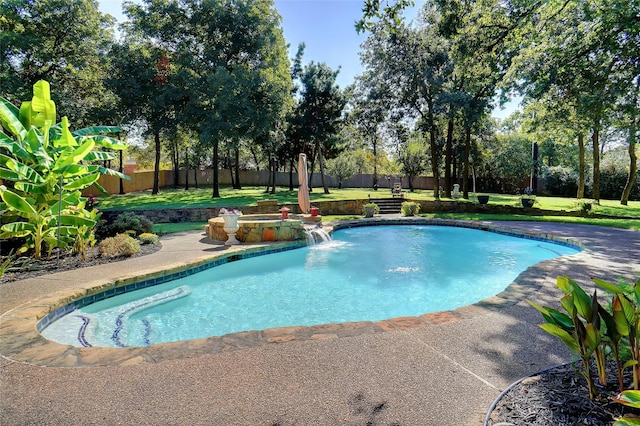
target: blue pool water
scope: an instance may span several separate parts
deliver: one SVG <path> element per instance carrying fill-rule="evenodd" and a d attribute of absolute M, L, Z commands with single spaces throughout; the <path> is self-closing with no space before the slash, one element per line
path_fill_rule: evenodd
<path fill-rule="evenodd" d="M 410 225 L 390 225 L 344 229 L 335 232 L 332 241 L 300 249 L 260 256 L 229 263 L 174 281 L 110 298 L 75 311 L 49 325 L 41 334 L 52 340 L 77 346 L 139 346 L 157 343 L 199 338 L 236 332 L 277 327 L 385 319 L 448 310 L 478 302 L 503 290 L 526 268 L 541 261 L 578 252 L 574 248 L 552 243 L 457 227 Z"/>

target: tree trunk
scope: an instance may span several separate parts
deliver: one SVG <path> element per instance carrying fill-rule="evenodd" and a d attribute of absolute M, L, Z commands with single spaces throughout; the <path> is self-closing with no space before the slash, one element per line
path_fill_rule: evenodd
<path fill-rule="evenodd" d="M 235 164 L 234 163 L 235 172 L 235 176 L 236 180 L 235 181 L 235 185 L 232 187 L 235 189 L 241 189 L 241 185 L 239 179 L 239 172 L 240 174 L 239 165 L 239 156 L 240 158 L 239 148 L 236 147 L 234 150 L 234 154 L 235 160 L 234 158 Z"/>
<path fill-rule="evenodd" d="M 173 176 L 173 188 L 176 189 L 178 188 L 179 180 L 179 171 L 180 167 L 179 162 L 179 153 L 178 148 L 175 144 L 172 149 L 173 167 L 174 171 Z"/>
<path fill-rule="evenodd" d="M 465 138 L 463 166 L 463 198 L 468 200 L 469 196 L 469 181 L 469 159 L 470 155 L 471 135 L 471 127 L 467 126 L 465 129 Z"/>
<path fill-rule="evenodd" d="M 272 180 L 272 188 L 270 193 L 273 194 L 277 193 L 276 192 L 276 182 L 277 164 L 277 160 L 275 156 L 273 158 L 273 164 L 272 171 L 273 175 Z"/>
<path fill-rule="evenodd" d="M 119 152 L 120 165 L 119 163 L 119 172 L 122 173 L 123 173 L 123 152 L 121 149 Z M 119 194 L 121 194 L 121 195 L 125 193 L 124 190 L 123 180 L 121 177 L 119 180 Z"/>
<path fill-rule="evenodd" d="M 321 147 L 318 140 L 317 143 L 316 141 L 319 164 L 320 168 L 321 178 L 325 194 L 329 194 L 330 193 L 326 182 L 324 168 L 323 158 L 321 148 Z"/>
<path fill-rule="evenodd" d="M 592 135 L 593 151 L 593 184 L 592 197 L 599 205 L 600 195 L 600 187 L 599 189 L 600 181 L 600 161 L 599 138 L 599 120 L 596 120 Z"/>
<path fill-rule="evenodd" d="M 184 189 L 189 191 L 189 162 L 188 147 L 186 147 L 185 150 L 185 154 L 184 158 L 185 158 L 184 162 L 185 166 L 185 185 Z"/>
<path fill-rule="evenodd" d="M 267 186 L 265 192 L 265 193 L 269 193 L 271 188 L 273 175 L 272 170 L 273 164 L 273 160 L 271 155 L 269 155 L 267 171 L 268 171 L 268 179 Z"/>
<path fill-rule="evenodd" d="M 154 174 L 152 195 L 155 195 L 159 193 L 159 176 L 160 160 L 161 152 L 160 133 L 156 131 L 155 133 L 154 131 L 155 151 Z"/>
<path fill-rule="evenodd" d="M 293 191 L 294 189 L 293 173 L 294 167 L 294 159 L 292 158 L 290 158 L 289 163 L 290 163 L 289 170 L 289 191 Z"/>
<path fill-rule="evenodd" d="M 445 159 L 444 182 L 444 196 L 451 199 L 452 183 L 452 162 L 453 138 L 453 134 L 454 126 L 453 117 L 450 117 L 447 128 L 447 135 L 445 153 Z"/>
<path fill-rule="evenodd" d="M 434 198 L 439 201 L 440 195 L 440 186 L 438 154 L 438 149 L 436 141 L 435 124 L 431 124 L 429 132 L 431 149 L 432 165 L 432 170 L 434 182 Z"/>
<path fill-rule="evenodd" d="M 630 161 L 629 173 L 628 178 L 622 193 L 621 200 L 621 204 L 627 206 L 631 190 L 633 187 L 635 182 L 637 170 L 636 140 L 636 124 L 638 120 L 634 119 L 630 127 L 629 132 L 629 146 L 628 150 Z"/>
<path fill-rule="evenodd" d="M 582 133 L 578 134 L 579 158 L 579 178 L 578 187 L 577 198 L 580 199 L 584 198 L 585 184 L 585 157 L 584 134 Z"/>
<path fill-rule="evenodd" d="M 218 169 L 219 165 L 219 145 L 217 139 L 213 144 L 213 156 L 212 160 L 213 186 L 212 198 L 220 198 L 219 185 L 219 173 Z"/>
<path fill-rule="evenodd" d="M 378 185 L 377 164 L 377 134 L 375 133 L 374 132 L 372 148 L 373 147 L 374 164 L 373 183 L 372 187 L 377 189 Z M 323 184 L 324 182 L 324 176 L 323 178 Z M 326 191 L 325 189 L 325 193 L 329 193 Z"/>

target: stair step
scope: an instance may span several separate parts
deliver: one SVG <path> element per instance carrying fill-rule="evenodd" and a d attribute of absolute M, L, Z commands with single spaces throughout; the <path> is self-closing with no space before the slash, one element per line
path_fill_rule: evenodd
<path fill-rule="evenodd" d="M 379 198 L 377 199 L 371 198 L 370 201 L 378 205 L 381 214 L 391 214 L 400 213 L 403 199 L 399 198 Z"/>

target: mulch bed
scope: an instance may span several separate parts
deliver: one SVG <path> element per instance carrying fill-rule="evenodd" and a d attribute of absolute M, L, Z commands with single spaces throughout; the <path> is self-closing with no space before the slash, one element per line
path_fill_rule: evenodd
<path fill-rule="evenodd" d="M 59 255 L 55 248 L 50 257 L 37 260 L 29 257 L 20 258 L 15 260 L 10 268 L 0 279 L 1 284 L 23 279 L 32 278 L 48 274 L 102 264 L 109 263 L 114 263 L 133 258 L 131 257 L 103 258 L 99 255 L 97 249 L 92 253 L 87 253 L 87 259 L 83 260 L 79 255 L 72 255 L 68 252 L 61 251 Z M 140 246 L 141 251 L 132 257 L 139 257 L 156 252 L 163 246 L 159 242 L 155 244 L 145 244 Z"/>
<path fill-rule="evenodd" d="M 562 365 L 523 380 L 507 391 L 498 402 L 487 420 L 486 426 L 532 425 L 551 426 L 587 425 L 591 426 L 612 425 L 616 419 L 626 414 L 640 416 L 640 410 L 624 406 L 610 400 L 618 394 L 617 376 L 614 365 L 612 362 L 608 366 L 608 386 L 603 386 L 595 379 L 599 396 L 592 401 L 589 397 L 586 380 L 575 372 L 576 364 Z M 625 371 L 625 389 L 631 389 L 632 376 L 630 371 Z"/>

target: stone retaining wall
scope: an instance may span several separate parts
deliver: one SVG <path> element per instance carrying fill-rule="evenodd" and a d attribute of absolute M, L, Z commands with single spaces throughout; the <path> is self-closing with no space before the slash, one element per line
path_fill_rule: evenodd
<path fill-rule="evenodd" d="M 407 197 L 406 201 L 412 201 L 420 204 L 420 213 L 476 213 L 543 216 L 580 216 L 581 212 L 571 212 L 541 209 L 537 208 L 525 208 L 507 205 L 488 204 L 484 205 L 469 202 L 457 201 L 436 201 L 414 200 Z M 154 210 L 133 210 L 132 212 L 145 216 L 154 223 L 207 222 L 210 218 L 217 217 L 220 207 L 211 207 L 209 208 L 193 208 Z M 367 199 L 347 200 L 313 202 L 311 206 L 318 207 L 320 215 L 361 215 Z M 288 207 L 291 214 L 301 214 L 298 204 L 278 204 L 276 200 L 264 200 L 258 202 L 258 206 L 224 206 L 241 210 L 245 214 L 259 214 L 278 213 L 282 207 Z M 109 210 L 103 212 L 103 219 L 111 221 L 123 211 Z M 597 217 L 595 214 L 590 217 Z"/>

